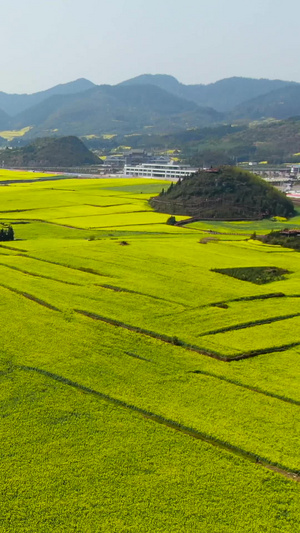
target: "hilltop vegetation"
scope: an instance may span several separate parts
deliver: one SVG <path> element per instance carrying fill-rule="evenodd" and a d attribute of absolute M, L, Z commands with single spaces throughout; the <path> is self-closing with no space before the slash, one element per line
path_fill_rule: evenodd
<path fill-rule="evenodd" d="M 16 148 L 11 150 L 7 149 L 1 152 L 1 158 L 5 166 L 18 167 L 47 167 L 51 166 L 58 167 L 68 167 L 95 164 L 99 165 L 103 162 L 97 156 L 88 150 L 81 140 L 73 136 L 68 137 L 56 138 L 44 138 L 38 139 L 22 148 Z"/>
<path fill-rule="evenodd" d="M 292 217 L 295 213 L 292 202 L 286 196 L 257 176 L 251 173 L 238 168 L 225 166 L 213 171 L 200 171 L 171 185 L 167 191 L 163 191 L 158 197 L 152 198 L 150 203 L 158 212 L 162 212 L 183 215 L 188 215 L 200 218 L 233 219 L 259 219 L 274 216 Z"/>

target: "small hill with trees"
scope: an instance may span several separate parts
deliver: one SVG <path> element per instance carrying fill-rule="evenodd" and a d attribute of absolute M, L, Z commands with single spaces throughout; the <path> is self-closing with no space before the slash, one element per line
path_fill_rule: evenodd
<path fill-rule="evenodd" d="M 86 147 L 82 141 L 76 137 L 72 136 L 57 138 L 40 138 L 22 148 L 10 149 L 6 149 L 1 152 L 1 158 L 3 166 L 16 167 L 69 167 L 96 164 L 101 165 L 102 161 Z"/>
<path fill-rule="evenodd" d="M 256 175 L 236 167 L 224 166 L 218 169 L 204 170 L 180 180 L 176 184 L 172 183 L 167 191 L 162 191 L 159 196 L 151 199 L 150 204 L 156 211 L 166 213 L 191 216 L 200 219 L 221 219 L 225 220 L 244 219 L 260 219 L 275 216 L 291 217 L 295 215 L 294 207 L 291 201 L 282 193 Z"/>

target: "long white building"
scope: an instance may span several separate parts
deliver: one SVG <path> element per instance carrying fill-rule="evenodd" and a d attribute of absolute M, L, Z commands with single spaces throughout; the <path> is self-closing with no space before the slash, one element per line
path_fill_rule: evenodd
<path fill-rule="evenodd" d="M 183 177 L 188 176 L 198 171 L 198 168 L 193 168 L 188 165 L 171 164 L 149 163 L 143 163 L 143 164 L 132 166 L 124 165 L 124 176 L 133 176 L 146 177 L 157 178 L 170 179 Z"/>

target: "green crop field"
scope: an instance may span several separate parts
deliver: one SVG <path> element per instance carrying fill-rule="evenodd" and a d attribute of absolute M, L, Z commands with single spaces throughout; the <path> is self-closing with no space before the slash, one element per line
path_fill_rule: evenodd
<path fill-rule="evenodd" d="M 281 222 L 222 223 L 198 222 L 180 227 L 167 225 L 168 214 L 154 213 L 147 200 L 167 186 L 166 182 L 142 179 L 62 179 L 28 183 L 26 174 L 19 175 L 19 181 L 0 188 L 0 222 L 12 223 L 16 241 L 0 243 L 0 305 L 1 329 L 0 374 L 1 430 L 1 490 L 0 531 L 7 532 L 184 532 L 295 532 L 300 530 L 300 459 L 299 455 L 300 371 L 300 253 L 250 239 L 251 235 L 290 225 L 297 227 L 300 218 Z M 213 269 L 255 269 L 277 268 L 288 272 L 282 278 L 262 285 L 221 274 Z"/>

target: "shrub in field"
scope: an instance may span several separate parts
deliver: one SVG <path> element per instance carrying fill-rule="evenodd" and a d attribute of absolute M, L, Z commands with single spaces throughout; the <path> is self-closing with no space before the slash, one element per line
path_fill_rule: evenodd
<path fill-rule="evenodd" d="M 171 216 L 167 219 L 166 224 L 170 225 L 174 225 L 176 224 L 176 220 L 175 216 Z"/>
<path fill-rule="evenodd" d="M 2 226 L 0 230 L 0 241 L 10 241 L 14 240 L 14 231 L 11 225 L 2 224 Z"/>

